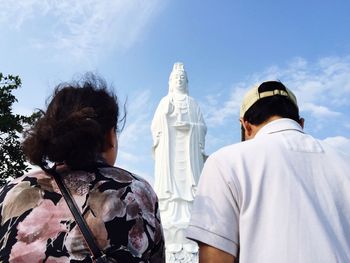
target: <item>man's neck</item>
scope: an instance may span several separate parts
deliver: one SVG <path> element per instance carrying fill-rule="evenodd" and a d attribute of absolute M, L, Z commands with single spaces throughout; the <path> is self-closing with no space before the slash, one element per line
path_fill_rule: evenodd
<path fill-rule="evenodd" d="M 260 124 L 259 125 L 255 125 L 251 124 L 251 132 L 252 130 L 251 135 L 246 139 L 251 139 L 255 137 L 255 136 L 261 128 L 268 124 L 269 123 L 278 119 L 279 119 L 283 118 L 279 116 L 271 116 L 271 117 L 267 119 L 267 120 Z"/>

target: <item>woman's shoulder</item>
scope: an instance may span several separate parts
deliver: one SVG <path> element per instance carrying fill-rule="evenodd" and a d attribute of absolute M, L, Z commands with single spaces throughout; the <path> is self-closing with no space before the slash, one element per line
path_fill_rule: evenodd
<path fill-rule="evenodd" d="M 14 179 L 3 186 L 0 191 L 0 202 L 2 223 L 7 222 L 9 219 L 17 217 L 22 216 L 41 204 L 43 199 L 47 199 L 53 197 L 44 195 L 49 191 L 53 191 L 53 187 L 51 178 L 44 172 L 40 170 L 28 173 L 20 177 Z"/>
<path fill-rule="evenodd" d="M 36 186 L 41 184 L 42 181 L 50 180 L 50 178 L 44 171 L 40 170 L 34 170 L 21 176 L 13 179 L 6 183 L 5 185 L 1 187 L 0 192 L 2 194 L 6 193 L 12 189 L 17 187 L 24 188 L 19 186 L 28 185 L 28 187 L 31 187 Z"/>
<path fill-rule="evenodd" d="M 118 247 L 123 246 L 128 248 L 128 251 L 133 251 L 133 256 L 146 259 L 150 257 L 155 250 L 162 250 L 163 242 L 163 237 L 159 214 L 157 197 L 149 183 L 141 177 L 121 168 L 115 167 L 104 167 L 99 169 L 99 175 L 96 176 L 97 181 L 90 193 L 89 207 L 93 210 L 96 215 L 101 215 L 106 224 L 106 229 L 111 237 L 110 244 L 114 247 Z M 114 238 L 115 233 L 118 233 L 118 240 Z"/>
<path fill-rule="evenodd" d="M 141 193 L 142 192 L 146 195 L 153 196 L 155 197 L 156 195 L 152 187 L 147 180 L 146 180 L 140 176 L 133 173 L 127 170 L 123 169 L 119 167 L 103 167 L 105 168 L 100 168 L 100 172 L 103 177 L 111 179 L 113 182 L 112 186 L 117 187 L 118 184 L 120 188 L 121 187 L 129 187 L 132 191 L 133 192 Z"/>
<path fill-rule="evenodd" d="M 119 167 L 109 166 L 104 166 L 106 167 L 101 167 L 99 168 L 99 172 L 103 177 L 112 179 L 112 180 L 123 183 L 131 183 L 134 181 L 138 181 L 147 184 L 149 183 L 146 180 L 139 176 L 129 171 Z"/>

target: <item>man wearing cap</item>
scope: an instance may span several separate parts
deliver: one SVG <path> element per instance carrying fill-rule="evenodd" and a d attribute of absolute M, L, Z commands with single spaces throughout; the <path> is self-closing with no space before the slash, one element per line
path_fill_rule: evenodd
<path fill-rule="evenodd" d="M 200 246 L 199 258 L 201 263 L 218 262 L 262 263 L 321 263 L 350 262 L 350 157 L 336 151 L 324 143 L 303 132 L 303 120 L 299 116 L 297 101 L 293 93 L 280 82 L 268 81 L 252 88 L 245 96 L 240 111 L 240 120 L 242 127 L 242 138 L 243 142 L 225 147 L 212 154 L 206 162 L 201 175 L 197 194 L 192 211 L 192 217 L 187 232 L 187 237 L 198 242 Z"/>

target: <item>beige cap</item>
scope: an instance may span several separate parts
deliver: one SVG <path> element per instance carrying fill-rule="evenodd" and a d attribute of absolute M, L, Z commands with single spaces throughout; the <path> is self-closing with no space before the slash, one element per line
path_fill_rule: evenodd
<path fill-rule="evenodd" d="M 296 98 L 292 91 L 290 90 L 286 87 L 280 82 L 274 81 L 268 81 L 272 83 L 274 82 L 277 84 L 276 89 L 267 91 L 259 92 L 259 88 L 262 84 L 254 86 L 254 87 L 245 94 L 240 110 L 240 118 L 244 118 L 243 117 L 246 112 L 254 103 L 263 98 L 269 97 L 277 95 L 285 96 L 287 97 L 298 107 Z M 281 87 L 285 87 L 285 90 L 281 89 Z"/>

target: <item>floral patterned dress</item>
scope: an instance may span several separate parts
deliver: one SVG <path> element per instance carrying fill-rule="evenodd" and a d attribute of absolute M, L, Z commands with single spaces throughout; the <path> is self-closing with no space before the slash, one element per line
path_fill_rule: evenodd
<path fill-rule="evenodd" d="M 58 170 L 64 179 L 93 234 L 98 245 L 110 256 L 122 263 L 133 262 L 165 262 L 164 239 L 159 214 L 157 197 L 149 184 L 142 179 L 127 171 L 101 163 L 89 171 L 70 171 L 64 167 Z M 19 262 L 33 263 L 40 262 L 55 263 L 76 262 L 91 262 L 90 253 L 83 237 L 72 215 L 53 178 L 42 171 L 30 173 L 7 184 L 0 190 L 0 219 L 1 223 L 0 232 L 0 262 Z"/>

